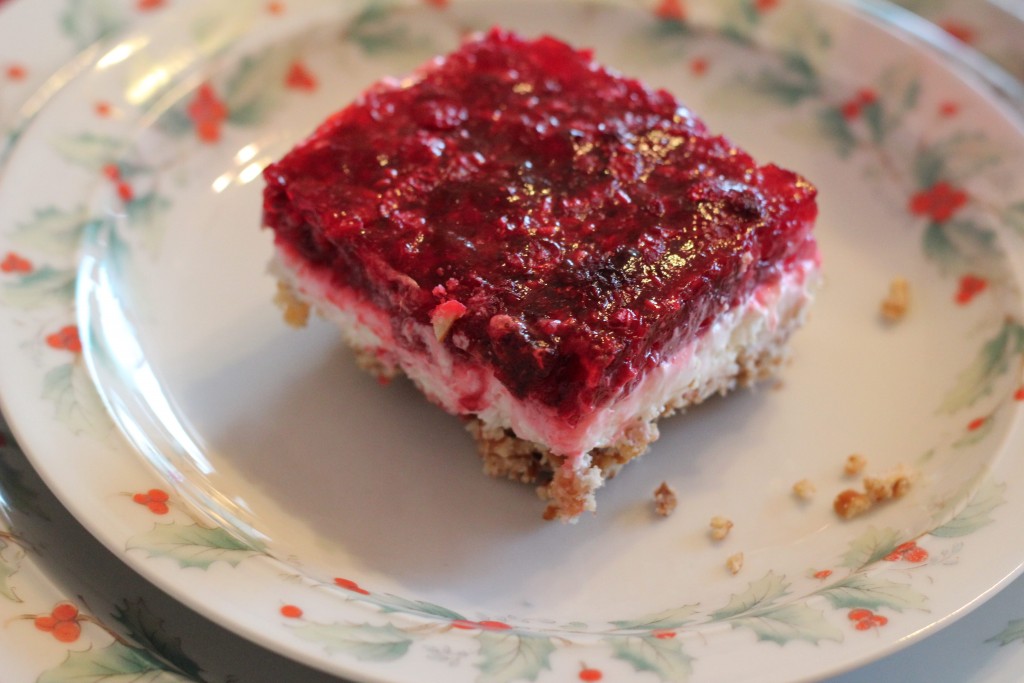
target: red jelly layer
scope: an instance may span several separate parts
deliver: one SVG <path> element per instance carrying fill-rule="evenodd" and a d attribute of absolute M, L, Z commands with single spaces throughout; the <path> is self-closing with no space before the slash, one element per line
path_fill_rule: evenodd
<path fill-rule="evenodd" d="M 406 82 L 382 81 L 319 127 L 311 137 L 265 171 L 264 222 L 275 231 L 278 245 L 331 272 L 335 285 L 354 289 L 390 314 L 398 343 L 418 344 L 406 321 L 430 324 L 433 310 L 455 318 L 443 341 L 460 359 L 488 365 L 516 397 L 543 403 L 571 424 L 633 386 L 641 375 L 707 327 L 721 313 L 796 260 L 817 257 L 810 229 L 816 213 L 815 188 L 798 175 L 771 165 L 761 166 L 724 138 L 709 134 L 704 124 L 669 94 L 607 71 L 590 56 L 548 36 L 530 42 L 505 31 L 496 30 L 427 65 Z"/>

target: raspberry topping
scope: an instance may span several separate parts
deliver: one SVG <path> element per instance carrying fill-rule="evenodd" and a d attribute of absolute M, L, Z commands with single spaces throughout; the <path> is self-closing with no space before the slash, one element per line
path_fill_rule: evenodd
<path fill-rule="evenodd" d="M 406 81 L 383 81 L 327 121 L 307 140 L 265 171 L 264 223 L 275 230 L 278 245 L 331 272 L 336 285 L 353 288 L 391 314 L 398 343 L 422 343 L 403 332 L 403 319 L 443 326 L 442 342 L 457 356 L 489 366 L 514 395 L 542 402 L 571 424 L 630 387 L 647 371 L 703 330 L 718 315 L 796 259 L 817 257 L 810 226 L 816 214 L 815 189 L 800 176 L 772 165 L 762 166 L 707 127 L 669 94 L 616 74 L 593 62 L 590 51 L 578 51 L 549 36 L 530 41 L 496 28 L 446 57 L 434 60 Z"/>

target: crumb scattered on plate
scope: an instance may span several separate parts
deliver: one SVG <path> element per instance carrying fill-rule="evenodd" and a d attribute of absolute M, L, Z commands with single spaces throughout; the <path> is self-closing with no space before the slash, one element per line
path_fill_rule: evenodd
<path fill-rule="evenodd" d="M 733 574 L 737 574 L 742 569 L 744 561 L 744 556 L 741 551 L 730 556 L 726 561 L 726 568 Z"/>
<path fill-rule="evenodd" d="M 734 525 L 730 519 L 720 516 L 713 516 L 710 521 L 710 535 L 713 540 L 723 540 L 730 532 Z"/>
<path fill-rule="evenodd" d="M 905 467 L 900 466 L 891 472 L 881 477 L 864 477 L 864 492 L 848 489 L 838 494 L 834 501 L 833 506 L 836 514 L 845 519 L 849 519 L 864 513 L 873 508 L 876 504 L 903 497 L 911 487 L 911 475 Z"/>
<path fill-rule="evenodd" d="M 796 497 L 802 500 L 808 500 L 816 493 L 816 487 L 813 482 L 806 478 L 798 481 L 793 485 L 792 490 Z"/>
<path fill-rule="evenodd" d="M 654 493 L 655 511 L 660 516 L 666 517 L 672 514 L 677 507 L 678 501 L 676 493 L 672 487 L 663 481 Z"/>
<path fill-rule="evenodd" d="M 847 457 L 844 466 L 844 473 L 849 476 L 854 476 L 860 474 L 866 467 L 867 463 L 867 459 L 863 456 L 859 454 L 852 454 Z"/>
<path fill-rule="evenodd" d="M 883 300 L 881 304 L 881 314 L 884 320 L 888 322 L 897 322 L 901 320 L 906 316 L 909 309 L 910 301 L 910 290 L 909 283 L 904 277 L 896 277 L 890 283 L 888 294 Z"/>

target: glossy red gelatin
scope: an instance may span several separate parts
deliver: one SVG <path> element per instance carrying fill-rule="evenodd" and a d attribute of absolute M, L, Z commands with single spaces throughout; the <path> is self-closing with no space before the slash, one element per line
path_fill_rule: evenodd
<path fill-rule="evenodd" d="M 265 171 L 264 223 L 275 231 L 277 246 L 330 272 L 336 286 L 354 289 L 389 314 L 398 343 L 422 343 L 402 330 L 408 319 L 428 325 L 435 309 L 451 317 L 444 343 L 457 358 L 489 367 L 517 398 L 541 403 L 571 425 L 631 388 L 643 374 L 703 331 L 717 316 L 799 259 L 817 258 L 810 227 L 817 212 L 814 187 L 798 175 L 772 165 L 761 166 L 724 138 L 713 134 L 670 94 L 616 74 L 593 62 L 592 55 L 547 36 L 531 41 L 494 29 L 446 57 L 433 60 L 407 81 L 383 81 L 321 125 L 313 135 Z"/>

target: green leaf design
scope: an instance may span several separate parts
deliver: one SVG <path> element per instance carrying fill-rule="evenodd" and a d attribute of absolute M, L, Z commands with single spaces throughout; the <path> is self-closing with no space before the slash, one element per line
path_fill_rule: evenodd
<path fill-rule="evenodd" d="M 1018 640 L 1024 641 L 1024 619 L 1010 621 L 1005 629 L 998 634 L 986 640 L 985 642 L 993 642 L 1003 646 Z"/>
<path fill-rule="evenodd" d="M 369 2 L 351 22 L 344 33 L 343 37 L 359 46 L 365 52 L 370 55 L 409 48 L 411 40 L 407 28 L 403 25 L 396 25 L 391 22 L 394 7 L 391 2 Z"/>
<path fill-rule="evenodd" d="M 73 362 L 57 366 L 48 371 L 44 377 L 42 397 L 55 403 L 55 414 L 58 420 L 64 423 L 76 433 L 90 433 L 97 436 L 105 435 L 112 428 L 112 424 L 83 362 L 80 358 Z"/>
<path fill-rule="evenodd" d="M 152 530 L 132 538 L 127 545 L 127 550 L 142 550 L 151 557 L 172 559 L 178 562 L 181 567 L 193 567 L 205 570 L 218 561 L 234 566 L 251 557 L 260 554 L 260 550 L 238 540 L 219 527 L 209 528 L 195 524 L 183 525 L 175 523 L 156 524 Z"/>
<path fill-rule="evenodd" d="M 60 16 L 60 26 L 65 35 L 72 39 L 79 48 L 83 48 L 118 32 L 125 26 L 127 19 L 122 6 L 110 0 L 69 0 Z"/>
<path fill-rule="evenodd" d="M 683 682 L 688 681 L 692 673 L 692 664 L 693 658 L 686 654 L 680 642 L 676 639 L 662 639 L 651 636 L 615 637 L 607 640 L 611 648 L 613 657 L 631 664 L 636 672 L 652 672 L 662 681 Z"/>
<path fill-rule="evenodd" d="M 762 609 L 769 607 L 778 599 L 788 594 L 789 585 L 785 580 L 784 575 L 779 575 L 770 570 L 766 575 L 759 580 L 749 584 L 748 589 L 741 593 L 732 595 L 727 606 L 709 615 L 713 621 L 731 619 Z"/>
<path fill-rule="evenodd" d="M 841 157 L 848 157 L 857 146 L 857 140 L 841 110 L 836 107 L 829 107 L 820 111 L 817 118 L 819 127 L 823 135 L 834 144 Z"/>
<path fill-rule="evenodd" d="M 105 648 L 81 651 L 71 650 L 63 663 L 56 667 L 44 672 L 35 683 L 140 683 L 188 683 L 194 681 L 167 670 L 160 662 L 143 650 L 129 647 L 117 641 Z"/>
<path fill-rule="evenodd" d="M 913 165 L 919 187 L 924 188 L 930 187 L 942 179 L 955 183 L 972 177 L 988 168 L 996 166 L 1003 160 L 1003 150 L 999 143 L 983 133 L 970 133 L 958 132 L 950 137 L 919 149 Z"/>
<path fill-rule="evenodd" d="M 1024 233 L 1024 200 L 1010 205 L 1002 212 L 1002 221 L 1007 225 L 1018 232 Z"/>
<path fill-rule="evenodd" d="M 180 105 L 169 108 L 161 114 L 154 124 L 155 128 L 164 134 L 173 137 L 180 137 L 193 132 L 194 128 L 194 124 L 186 110 L 187 105 Z"/>
<path fill-rule="evenodd" d="M 971 425 L 971 428 L 966 430 L 964 434 L 957 439 L 952 444 L 952 448 L 965 448 L 981 442 L 993 433 L 996 422 L 994 414 L 984 417 L 979 426 Z"/>
<path fill-rule="evenodd" d="M 143 238 L 142 242 L 145 249 L 152 253 L 156 253 L 163 240 L 166 225 L 162 219 L 164 214 L 171 205 L 170 201 L 155 192 L 148 192 L 132 199 L 125 207 L 130 228 L 141 231 Z M 129 248 L 124 241 L 118 238 L 118 245 L 122 251 L 122 262 L 125 255 L 124 250 Z"/>
<path fill-rule="evenodd" d="M 293 632 L 302 639 L 323 645 L 326 651 L 331 654 L 339 653 L 351 656 L 362 661 L 388 662 L 398 660 L 406 654 L 412 642 L 411 636 L 390 624 L 379 626 L 367 624 L 317 624 L 313 623 L 294 627 Z"/>
<path fill-rule="evenodd" d="M 945 171 L 944 158 L 939 149 L 925 146 L 919 149 L 912 160 L 912 170 L 918 187 L 923 188 L 931 187 L 941 180 Z"/>
<path fill-rule="evenodd" d="M 515 631 L 484 631 L 477 636 L 480 646 L 480 659 L 477 665 L 481 673 L 477 680 L 481 683 L 509 683 L 522 680 L 536 681 L 542 670 L 550 669 L 550 655 L 556 648 L 549 637 L 523 634 Z"/>
<path fill-rule="evenodd" d="M 184 653 L 180 638 L 171 637 L 165 632 L 163 620 L 155 616 L 149 609 L 142 598 L 131 600 L 127 599 L 117 606 L 112 616 L 124 627 L 130 639 L 140 646 L 148 653 L 152 653 L 168 664 L 170 668 L 184 676 L 198 679 L 203 669 Z"/>
<path fill-rule="evenodd" d="M 96 171 L 108 164 L 115 163 L 124 145 L 122 140 L 116 137 L 99 135 L 92 133 L 82 133 L 75 135 L 67 135 L 56 138 L 52 143 L 54 150 L 67 161 L 91 170 Z"/>
<path fill-rule="evenodd" d="M 21 602 L 21 598 L 16 593 L 10 583 L 11 578 L 19 569 L 20 561 L 23 556 L 19 549 L 10 546 L 4 540 L 0 539 L 0 595 L 13 602 Z"/>
<path fill-rule="evenodd" d="M 922 245 L 925 256 L 936 263 L 946 274 L 967 272 L 976 268 L 987 271 L 995 271 L 1003 257 L 998 248 L 994 233 L 969 220 L 954 220 L 941 223 L 931 222 L 924 231 Z"/>
<path fill-rule="evenodd" d="M 80 206 L 73 209 L 62 209 L 51 205 L 36 210 L 31 218 L 24 222 L 18 223 L 11 235 L 12 240 L 38 250 L 61 255 L 70 254 L 77 248 L 83 232 L 89 221 L 86 209 Z"/>
<path fill-rule="evenodd" d="M 668 609 L 635 619 L 615 621 L 611 622 L 615 627 L 624 630 L 645 630 L 672 629 L 680 627 L 691 622 L 698 609 L 698 605 L 694 604 Z"/>
<path fill-rule="evenodd" d="M 294 56 L 294 50 L 287 45 L 283 47 L 265 51 L 257 55 L 243 59 L 234 73 L 227 81 L 224 88 L 224 101 L 228 111 L 228 120 L 237 125 L 254 125 L 260 123 L 274 107 L 282 92 L 284 79 L 289 65 Z"/>
<path fill-rule="evenodd" d="M 995 509 L 1006 502 L 1005 496 L 1006 484 L 986 481 L 967 505 L 960 513 L 947 523 L 931 531 L 931 535 L 946 538 L 955 538 L 968 535 L 989 524 L 993 521 L 991 514 Z"/>
<path fill-rule="evenodd" d="M 57 269 L 50 266 L 43 266 L 9 282 L 5 282 L 0 289 L 0 303 L 23 309 L 33 309 L 51 305 L 70 304 L 74 297 L 76 274 L 74 268 L 64 269 Z"/>
<path fill-rule="evenodd" d="M 901 612 L 906 609 L 925 609 L 927 604 L 927 596 L 914 590 L 911 586 L 886 579 L 863 574 L 855 574 L 824 589 L 820 593 L 837 609 L 855 608 L 860 607 L 870 609 L 885 607 Z"/>
<path fill-rule="evenodd" d="M 984 344 L 972 364 L 960 374 L 953 389 L 947 394 L 940 407 L 940 411 L 950 414 L 973 405 L 983 397 L 991 393 L 997 380 L 1009 371 L 1011 361 L 1016 359 L 1024 350 L 1024 326 L 1014 320 L 1006 320 L 996 335 Z"/>
<path fill-rule="evenodd" d="M 889 132 L 901 128 L 903 116 L 917 105 L 920 92 L 920 80 L 919 69 L 916 65 L 903 64 L 887 69 L 878 80 L 879 97 L 876 101 L 865 106 L 862 111 L 873 141 L 877 144 L 883 143 Z"/>
<path fill-rule="evenodd" d="M 863 534 L 852 542 L 849 549 L 844 555 L 841 561 L 840 566 L 858 570 L 882 559 L 893 551 L 902 540 L 901 534 L 897 531 L 889 528 L 879 530 L 872 526 Z"/>
<path fill-rule="evenodd" d="M 793 106 L 808 98 L 820 94 L 821 88 L 818 72 L 802 53 L 793 51 L 784 55 L 781 69 L 777 68 L 764 68 L 749 85 L 757 92 L 774 99 L 785 105 Z"/>
<path fill-rule="evenodd" d="M 879 101 L 875 101 L 865 105 L 862 109 L 862 114 L 873 143 L 881 145 L 884 141 L 890 126 L 888 122 L 883 104 Z"/>
<path fill-rule="evenodd" d="M 782 645 L 794 641 L 804 641 L 816 644 L 824 640 L 842 642 L 842 633 L 826 620 L 822 611 L 811 608 L 801 602 L 771 608 L 757 613 L 731 620 L 730 624 L 735 628 L 746 628 L 752 630 L 760 641 L 769 641 Z"/>
<path fill-rule="evenodd" d="M 390 594 L 380 596 L 373 595 L 362 597 L 363 601 L 370 602 L 378 605 L 385 614 L 395 612 L 439 618 L 447 620 L 464 620 L 465 616 L 444 607 L 424 601 L 414 600 Z"/>

